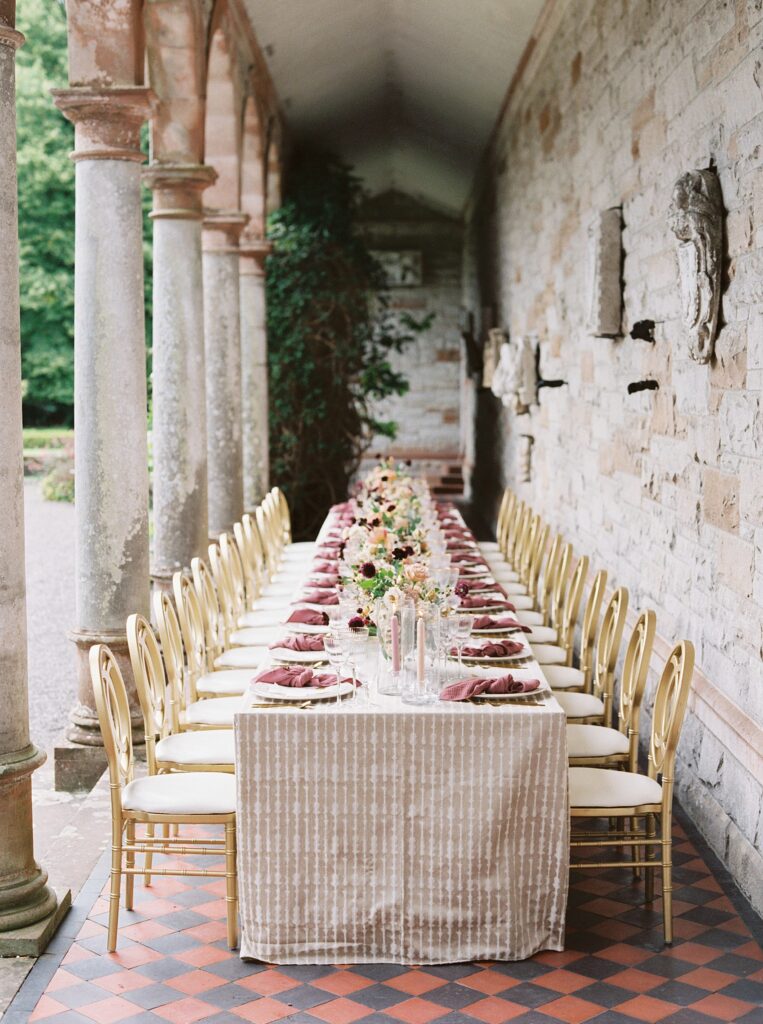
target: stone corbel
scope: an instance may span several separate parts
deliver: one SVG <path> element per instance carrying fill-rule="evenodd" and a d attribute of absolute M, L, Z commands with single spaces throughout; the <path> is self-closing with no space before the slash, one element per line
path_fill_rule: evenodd
<path fill-rule="evenodd" d="M 241 237 L 238 248 L 240 258 L 240 274 L 262 277 L 265 273 L 265 266 L 266 258 L 272 250 L 272 243 L 265 238 L 249 235 L 245 233 Z"/>
<path fill-rule="evenodd" d="M 622 255 L 622 212 L 620 206 L 596 212 L 588 227 L 589 253 L 588 286 L 589 292 L 588 327 L 592 334 L 599 337 L 615 337 L 621 334 L 622 306 L 622 288 L 621 277 Z"/>
<path fill-rule="evenodd" d="M 237 211 L 204 210 L 203 219 L 203 252 L 239 253 L 239 239 L 250 219 L 248 214 Z"/>
<path fill-rule="evenodd" d="M 143 173 L 143 182 L 153 191 L 153 209 L 150 215 L 151 219 L 203 220 L 202 195 L 205 189 L 214 183 L 217 178 L 217 173 L 211 166 L 191 164 L 164 164 L 156 162 L 151 164 Z"/>

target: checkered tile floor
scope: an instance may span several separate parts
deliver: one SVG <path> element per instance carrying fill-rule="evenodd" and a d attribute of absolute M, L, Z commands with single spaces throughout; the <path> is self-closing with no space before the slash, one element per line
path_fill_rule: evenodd
<path fill-rule="evenodd" d="M 41 984 L 34 971 L 8 1012 L 8 1024 L 29 1020 L 63 1024 L 149 1024 L 153 1022 L 232 1024 L 289 1021 L 301 1024 L 476 1024 L 551 1024 L 663 1022 L 667 1024 L 708 1024 L 716 1021 L 763 1024 L 763 950 L 753 935 L 761 936 L 755 919 L 741 915 L 721 887 L 719 866 L 677 825 L 675 836 L 675 946 L 662 948 L 661 902 L 644 905 L 642 884 L 631 882 L 629 871 L 573 874 L 566 950 L 515 963 L 468 963 L 415 969 L 387 964 L 356 966 L 276 966 L 243 962 L 226 948 L 222 881 L 157 877 L 150 891 L 137 884 L 135 912 L 122 911 L 118 953 L 105 954 L 107 901 L 99 894 L 75 938 L 55 940 L 64 956 Z"/>

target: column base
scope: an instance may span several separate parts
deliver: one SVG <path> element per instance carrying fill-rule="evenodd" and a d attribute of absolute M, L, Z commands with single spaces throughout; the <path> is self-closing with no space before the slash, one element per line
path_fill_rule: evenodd
<path fill-rule="evenodd" d="M 172 594 L 172 580 L 175 570 L 156 568 L 152 568 L 150 574 L 150 578 L 152 586 L 152 591 L 156 592 Z"/>
<path fill-rule="evenodd" d="M 44 951 L 71 906 L 71 893 L 70 889 L 56 888 L 49 891 L 52 903 L 49 912 L 34 923 L 8 931 L 0 931 L 0 957 L 22 956 L 39 957 Z"/>

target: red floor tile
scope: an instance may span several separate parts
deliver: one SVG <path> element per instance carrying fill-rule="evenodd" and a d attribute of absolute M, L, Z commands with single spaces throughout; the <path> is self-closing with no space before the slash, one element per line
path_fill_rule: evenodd
<path fill-rule="evenodd" d="M 527 1007 L 496 996 L 490 996 L 464 1008 L 463 1012 L 487 1024 L 501 1024 L 527 1012 Z"/>
<path fill-rule="evenodd" d="M 189 997 L 154 1009 L 153 1013 L 173 1024 L 193 1024 L 197 1021 L 202 1020 L 219 1012 L 217 1007 Z M 133 1006 L 133 1014 L 137 1008 Z"/>
<path fill-rule="evenodd" d="M 722 1021 L 736 1021 L 755 1008 L 753 1004 L 736 999 L 717 992 L 691 1005 L 694 1011 L 712 1016 Z"/>
<path fill-rule="evenodd" d="M 338 996 L 344 996 L 349 995 L 373 984 L 371 980 L 362 977 L 345 970 L 314 981 L 313 986 Z"/>
<path fill-rule="evenodd" d="M 212 973 L 200 970 L 196 970 L 168 980 L 166 984 L 189 996 L 196 996 L 225 984 L 225 979 Z"/>
<path fill-rule="evenodd" d="M 568 995 L 549 1003 L 545 1004 L 540 1008 L 543 1013 L 571 1024 L 580 1024 L 602 1014 L 602 1007 L 572 995 Z"/>
<path fill-rule="evenodd" d="M 124 970 L 116 973 L 107 975 L 103 977 L 94 979 L 93 984 L 115 995 L 117 995 L 122 992 L 132 991 L 146 986 L 152 983 L 150 979 L 134 971 L 128 970 Z"/>
<path fill-rule="evenodd" d="M 671 1003 L 642 994 L 617 1006 L 619 1013 L 628 1015 L 649 1024 L 655 1024 L 680 1009 L 679 1005 Z"/>
<path fill-rule="evenodd" d="M 519 983 L 517 979 L 510 978 L 506 975 L 487 969 L 461 979 L 459 983 L 464 986 L 486 995 L 495 995 Z"/>
<path fill-rule="evenodd" d="M 534 984 L 542 986 L 556 992 L 568 994 L 573 993 L 591 984 L 591 978 L 571 972 L 566 970 L 560 969 L 534 979 Z"/>
<path fill-rule="evenodd" d="M 319 1018 L 329 1024 L 350 1024 L 364 1016 L 369 1015 L 369 1009 L 358 1002 L 345 998 L 339 998 L 311 1008 L 310 1014 Z M 409 1024 L 424 1024 L 424 1017 L 409 1022 Z M 425 1019 L 432 1020 L 432 1016 Z M 294 1011 L 289 1008 L 290 1012 Z"/>
<path fill-rule="evenodd" d="M 78 1012 L 82 1013 L 97 1024 L 113 1024 L 135 1014 L 135 1005 L 117 996 L 113 996 L 106 999 L 89 1004 L 80 1008 Z"/>
<path fill-rule="evenodd" d="M 274 996 L 298 986 L 299 982 L 274 970 L 257 973 L 251 977 L 242 979 L 239 983 L 245 988 L 262 996 Z"/>
<path fill-rule="evenodd" d="M 411 971 L 396 978 L 391 979 L 388 983 L 391 987 L 413 996 L 421 996 L 445 984 L 444 979 L 418 971 Z"/>
<path fill-rule="evenodd" d="M 44 994 L 38 1002 L 35 1008 L 29 1018 L 30 1022 L 46 1019 L 56 1014 L 66 1011 L 66 1006 L 49 996 Z"/>

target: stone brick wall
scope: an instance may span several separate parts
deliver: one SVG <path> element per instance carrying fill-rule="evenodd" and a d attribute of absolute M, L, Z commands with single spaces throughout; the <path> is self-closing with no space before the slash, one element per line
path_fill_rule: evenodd
<path fill-rule="evenodd" d="M 372 451 L 414 456 L 421 464 L 458 461 L 461 445 L 460 426 L 461 346 L 459 326 L 461 302 L 462 224 L 398 192 L 389 192 L 368 201 L 363 211 L 362 230 L 372 249 L 389 251 L 412 250 L 422 252 L 422 286 L 392 288 L 389 293 L 392 309 L 409 313 L 418 320 L 434 313 L 433 324 L 399 355 L 394 355 L 391 362 L 406 375 L 411 387 L 406 395 L 385 400 L 380 410 L 380 417 L 398 422 L 398 434 L 394 442 L 382 437 L 375 441 Z"/>
<path fill-rule="evenodd" d="M 540 407 L 518 420 L 486 398 L 478 436 L 478 492 L 495 496 L 503 481 L 510 483 L 599 566 L 608 567 L 611 582 L 630 587 L 632 609 L 656 608 L 660 638 L 655 669 L 674 640 L 688 636 L 697 647 L 698 670 L 679 753 L 679 797 L 759 910 L 763 910 L 763 387 L 763 11 L 759 0 L 560 0 L 547 6 L 522 73 L 515 85 L 470 206 L 465 275 L 467 302 L 475 311 L 494 303 L 497 323 L 516 335 L 534 331 L 541 340 L 543 375 L 567 380 L 567 387 L 541 393 Z M 721 324 L 714 363 L 706 367 L 691 361 L 681 318 L 675 240 L 665 220 L 674 181 L 686 169 L 717 167 L 727 214 Z M 619 204 L 623 210 L 623 332 L 616 340 L 592 337 L 586 330 L 586 228 L 593 212 Z M 516 485 L 516 438 L 534 434 L 532 481 Z M 628 337 L 635 321 L 655 321 L 655 345 Z M 627 395 L 629 381 L 657 379 L 660 390 Z"/>

